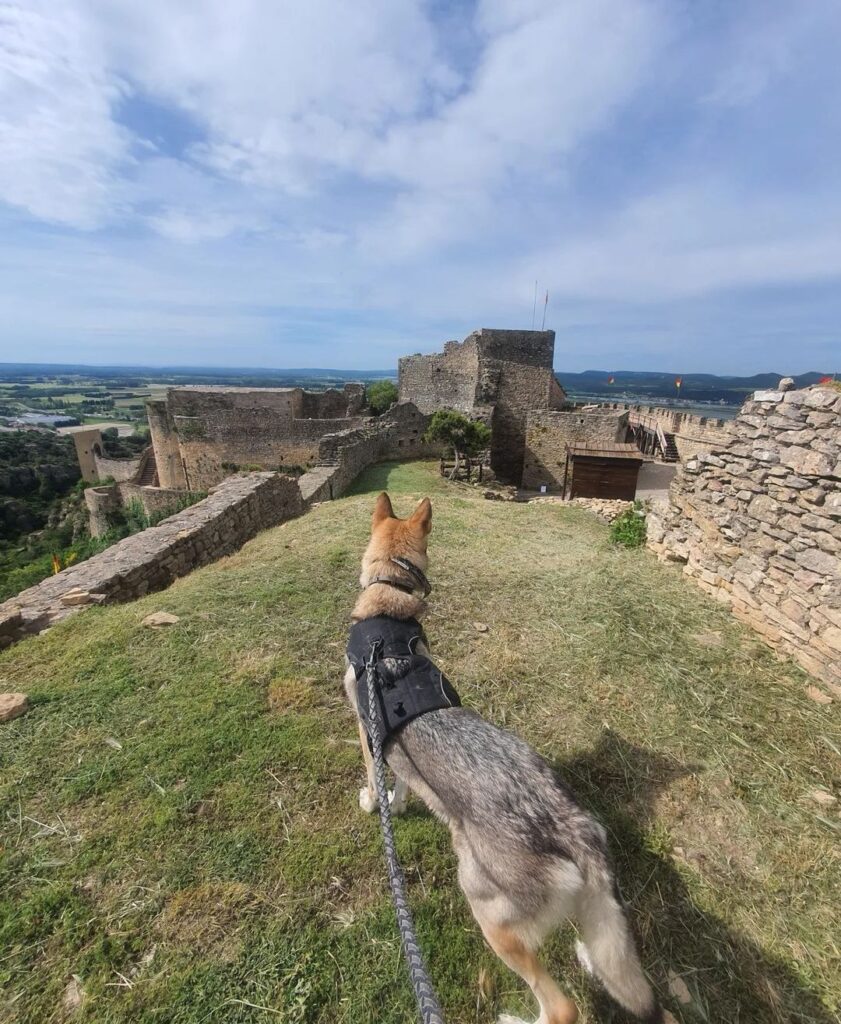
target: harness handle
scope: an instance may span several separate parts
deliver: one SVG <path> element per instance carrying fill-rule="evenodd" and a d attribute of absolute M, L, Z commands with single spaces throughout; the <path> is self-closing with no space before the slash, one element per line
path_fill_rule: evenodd
<path fill-rule="evenodd" d="M 411 981 L 423 1024 L 444 1024 L 443 1013 L 428 974 L 415 931 L 406 891 L 405 878 L 396 853 L 392 816 L 389 802 L 382 745 L 382 726 L 377 690 L 377 662 L 382 646 L 382 640 L 373 640 L 366 664 L 366 675 L 369 711 L 371 727 L 370 737 L 382 833 L 391 890 L 404 953 Z"/>

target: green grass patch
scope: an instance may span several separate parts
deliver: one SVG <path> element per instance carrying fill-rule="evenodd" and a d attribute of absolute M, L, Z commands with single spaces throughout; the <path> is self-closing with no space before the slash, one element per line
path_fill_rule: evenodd
<path fill-rule="evenodd" d="M 415 1018 L 389 898 L 377 821 L 355 806 L 363 775 L 355 728 L 342 694 L 343 651 L 374 494 L 387 487 L 403 515 L 427 492 L 434 506 L 430 577 L 434 585 L 427 628 L 437 660 L 469 704 L 528 739 L 556 764 L 609 830 L 622 888 L 644 942 L 644 962 L 680 1022 L 832 1024 L 841 1009 L 837 934 L 838 816 L 808 798 L 817 787 L 833 788 L 839 777 L 837 710 L 810 702 L 801 671 L 775 658 L 721 608 L 643 550 L 617 548 L 594 516 L 558 505 L 488 502 L 470 488 L 447 485 L 431 464 L 377 465 L 360 480 L 353 494 L 258 536 L 239 552 L 131 605 L 91 609 L 0 655 L 0 688 L 29 692 L 33 711 L 0 729 L 0 1022 L 30 1024 L 67 1019 L 68 987 L 77 976 L 86 997 L 74 1020 L 102 1024 L 285 1021 L 306 1024 L 402 1024 Z M 458 888 L 448 833 L 415 801 L 396 828 L 420 937 L 451 1024 L 490 1022 L 501 1009 L 535 1016 L 525 987 L 486 950 Z M 619 1022 L 575 965 L 569 928 L 545 950 L 553 972 L 581 1003 L 583 1021 Z M 154 609 L 172 611 L 181 621 L 166 631 L 143 629 L 141 619 Z M 669 994 L 669 971 L 683 977 L 693 1001 L 682 1006 Z"/>

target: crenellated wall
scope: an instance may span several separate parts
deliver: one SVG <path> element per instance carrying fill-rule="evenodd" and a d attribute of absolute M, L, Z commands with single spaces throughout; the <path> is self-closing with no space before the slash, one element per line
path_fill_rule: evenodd
<path fill-rule="evenodd" d="M 603 409 L 626 410 L 630 415 L 635 414 L 657 421 L 663 433 L 673 434 L 681 462 L 717 443 L 730 420 L 722 418 L 700 416 L 673 408 L 644 405 L 636 405 L 621 403 L 576 403 L 576 409 Z"/>
<path fill-rule="evenodd" d="M 774 647 L 796 659 L 806 670 L 837 686 L 841 686 L 841 393 L 833 387 L 816 387 L 802 390 L 757 392 L 735 419 L 726 424 L 706 450 L 688 459 L 678 470 L 670 491 L 670 502 L 656 506 L 648 516 L 648 543 L 661 559 L 683 563 L 683 572 L 711 594 L 728 603 L 736 615 L 754 628 Z"/>

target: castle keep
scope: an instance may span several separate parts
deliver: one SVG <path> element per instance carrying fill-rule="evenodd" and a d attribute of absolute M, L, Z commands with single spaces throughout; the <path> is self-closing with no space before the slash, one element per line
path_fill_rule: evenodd
<path fill-rule="evenodd" d="M 560 410 L 565 402 L 565 395 L 554 374 L 553 365 L 555 335 L 553 331 L 520 331 L 483 328 L 472 333 L 462 342 L 449 341 L 441 354 L 404 356 L 399 362 L 399 400 L 413 402 L 421 412 L 431 413 L 438 409 L 452 408 L 486 421 L 492 430 L 491 467 L 506 482 L 519 484 L 522 478 L 525 453 L 526 427 L 529 410 Z"/>

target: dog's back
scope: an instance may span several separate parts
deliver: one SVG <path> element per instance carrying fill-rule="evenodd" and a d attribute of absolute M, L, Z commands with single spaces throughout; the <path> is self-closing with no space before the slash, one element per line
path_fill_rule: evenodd
<path fill-rule="evenodd" d="M 650 986 L 642 972 L 611 868 L 602 826 L 581 808 L 555 771 L 526 743 L 465 707 L 430 713 L 412 722 L 390 743 L 385 755 L 390 765 L 450 828 L 459 861 L 459 881 L 480 924 L 489 918 L 511 930 L 529 949 L 536 949 L 551 930 L 567 917 L 577 921 L 582 931 L 581 961 L 622 1005 L 649 1022 L 660 1019 Z"/>

